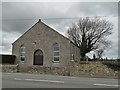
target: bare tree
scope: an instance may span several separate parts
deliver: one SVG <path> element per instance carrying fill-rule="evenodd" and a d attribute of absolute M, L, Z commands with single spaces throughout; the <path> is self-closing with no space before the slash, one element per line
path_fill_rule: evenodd
<path fill-rule="evenodd" d="M 102 57 L 104 50 L 102 49 L 98 50 L 96 50 L 96 55 L 98 60 L 100 60 Z"/>
<path fill-rule="evenodd" d="M 104 51 L 110 49 L 111 47 L 111 42 L 109 41 L 105 41 L 107 42 L 101 45 L 99 45 L 100 47 L 99 48 L 95 50 L 96 55 L 98 60 L 100 60 L 104 54 Z"/>
<path fill-rule="evenodd" d="M 93 55 L 93 60 L 95 60 L 96 59 L 96 55 L 94 53 Z"/>
<path fill-rule="evenodd" d="M 71 28 L 70 26 L 67 32 L 68 36 L 68 38 L 80 48 L 81 52 L 80 53 L 82 61 L 83 59 L 86 55 L 86 53 L 89 53 L 90 51 L 94 51 L 99 49 L 101 46 L 102 45 L 108 46 L 106 45 L 110 44 L 108 40 L 107 41 L 106 36 L 110 35 L 111 34 L 112 34 L 113 25 L 108 21 L 107 20 L 96 17 L 94 18 L 84 17 L 86 18 L 81 18 L 77 24 L 76 23 L 72 24 Z"/>

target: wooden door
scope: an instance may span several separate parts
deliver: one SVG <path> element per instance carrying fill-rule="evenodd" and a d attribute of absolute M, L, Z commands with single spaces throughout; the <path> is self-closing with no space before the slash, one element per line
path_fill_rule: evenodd
<path fill-rule="evenodd" d="M 43 65 L 43 54 L 42 50 L 36 50 L 34 54 L 34 65 Z"/>

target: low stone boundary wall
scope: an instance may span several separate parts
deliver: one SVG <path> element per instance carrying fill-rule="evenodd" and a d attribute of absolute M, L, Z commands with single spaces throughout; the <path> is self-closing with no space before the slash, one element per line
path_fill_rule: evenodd
<path fill-rule="evenodd" d="M 58 75 L 69 76 L 80 76 L 95 77 L 101 77 L 116 78 L 120 78 L 119 75 L 120 71 L 116 71 L 110 68 L 105 65 L 104 65 L 100 62 L 90 62 L 86 63 L 80 62 L 82 63 L 71 62 L 69 66 L 67 67 L 53 67 L 37 66 L 29 66 L 23 65 L 17 66 L 19 65 L 2 65 L 2 72 L 14 72 L 27 73 L 42 74 Z"/>
<path fill-rule="evenodd" d="M 44 74 L 58 75 L 69 76 L 70 74 L 70 72 L 68 71 L 70 71 L 68 67 L 51 67 L 37 66 L 29 66 L 27 67 L 21 67 L 19 68 L 19 72 L 30 73 Z"/>
<path fill-rule="evenodd" d="M 115 78 L 120 78 L 120 77 L 118 77 L 119 75 L 119 71 L 115 71 L 110 68 L 109 68 L 105 65 L 104 65 L 100 62 L 89 62 L 87 63 L 83 62 L 85 63 L 81 62 L 80 64 L 78 63 L 72 62 L 71 65 L 72 63 L 71 68 L 70 75 L 73 76 L 83 76 L 98 77 L 110 77 Z"/>
<path fill-rule="evenodd" d="M 2 72 L 8 72 L 13 73 L 17 72 L 17 65 L 1 65 L 2 67 Z"/>

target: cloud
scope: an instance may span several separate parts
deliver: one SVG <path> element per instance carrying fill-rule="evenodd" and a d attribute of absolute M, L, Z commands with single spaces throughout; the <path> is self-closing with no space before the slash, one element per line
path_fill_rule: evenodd
<path fill-rule="evenodd" d="M 35 22 L 35 20 L 31 21 L 27 20 L 3 20 L 2 25 L 2 30 L 6 32 L 12 33 L 13 32 L 24 33 L 27 29 L 28 31 L 28 27 L 31 27 Z"/>
<path fill-rule="evenodd" d="M 117 27 L 117 19 L 112 18 L 110 17 L 115 16 L 115 18 L 118 14 L 118 6 L 117 2 L 56 2 L 58 3 L 52 2 L 36 2 L 21 2 L 23 3 L 17 2 L 3 2 L 2 5 L 2 20 L 3 18 L 2 25 L 2 32 L 3 30 L 2 37 L 2 43 L 0 46 L 3 50 L 2 50 L 3 52 L 1 53 L 11 53 L 11 43 L 14 41 L 26 31 L 33 25 L 37 22 L 39 18 L 41 18 L 43 22 L 44 22 L 59 32 L 64 35 L 66 35 L 66 34 L 68 27 L 70 27 L 72 23 L 77 22 L 82 15 L 82 17 L 89 16 L 109 16 L 109 20 L 115 24 L 116 26 L 114 27 Z M 117 50 L 117 33 L 118 28 L 114 28 L 114 34 L 110 37 L 109 38 L 113 43 L 113 48 L 107 53 L 105 54 L 108 56 L 113 55 L 113 57 L 116 57 L 117 53 L 116 54 Z M 114 53 L 115 55 L 112 54 Z M 115 37 L 116 39 L 114 39 Z"/>
<path fill-rule="evenodd" d="M 0 43 L 0 53 L 11 54 L 12 52 L 12 44 L 21 34 L 20 33 L 12 32 L 13 33 L 5 32 L 3 30 L 2 34 L 1 39 L 2 37 L 2 43 Z"/>
<path fill-rule="evenodd" d="M 9 18 L 13 19 L 18 18 L 16 19 L 20 18 L 25 19 L 30 19 L 47 18 L 64 17 L 69 17 L 73 16 L 74 17 L 82 15 L 99 15 L 101 14 L 110 16 L 108 15 L 117 15 L 117 12 L 118 6 L 117 2 L 98 2 L 100 3 L 96 2 L 80 2 L 82 3 L 74 2 L 65 2 L 59 3 L 51 2 L 47 3 L 43 2 L 39 3 L 27 2 L 29 3 L 21 2 L 22 3 L 18 2 L 11 2 L 13 3 L 7 2 L 9 3 L 4 2 L 2 6 L 3 10 L 3 19 L 5 18 Z"/>

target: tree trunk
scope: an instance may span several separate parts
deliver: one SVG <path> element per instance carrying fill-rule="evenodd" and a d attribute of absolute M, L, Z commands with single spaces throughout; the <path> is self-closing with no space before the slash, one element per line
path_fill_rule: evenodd
<path fill-rule="evenodd" d="M 81 61 L 86 61 L 85 56 L 87 55 L 85 53 L 81 53 Z"/>

